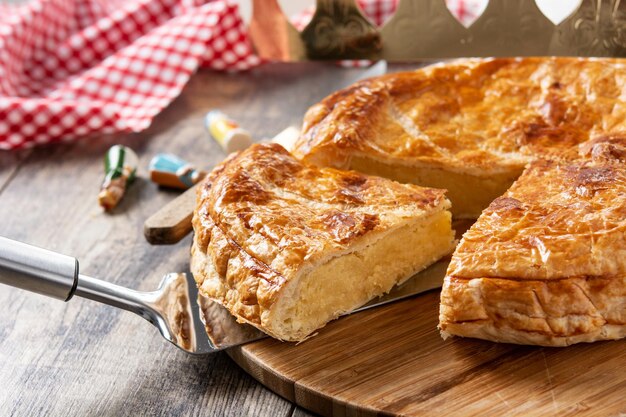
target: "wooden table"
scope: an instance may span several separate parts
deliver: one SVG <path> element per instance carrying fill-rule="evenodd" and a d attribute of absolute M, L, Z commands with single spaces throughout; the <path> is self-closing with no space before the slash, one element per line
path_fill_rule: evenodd
<path fill-rule="evenodd" d="M 224 154 L 202 129 L 202 118 L 208 109 L 220 108 L 251 130 L 257 138 L 273 136 L 289 124 L 299 124 L 306 109 L 329 93 L 354 81 L 365 70 L 340 68 L 332 64 L 271 64 L 246 73 L 230 74 L 201 71 L 193 77 L 181 96 L 156 118 L 151 127 L 143 133 L 89 138 L 70 144 L 41 147 L 31 151 L 0 153 L 0 235 L 78 257 L 82 273 L 141 290 L 155 289 L 164 274 L 174 271 L 187 271 L 190 237 L 175 246 L 151 247 L 142 236 L 142 226 L 145 219 L 178 194 L 160 190 L 147 179 L 147 166 L 151 157 L 158 152 L 173 152 L 202 167 L 209 168 L 224 158 Z M 225 353 L 198 358 L 184 353 L 163 340 L 154 328 L 138 316 L 76 297 L 66 304 L 45 297 L 2 286 L 0 292 L 0 416 L 75 416 L 98 415 L 118 416 L 159 415 L 305 416 L 311 415 L 264 388 L 236 366 Z M 139 178 L 130 188 L 121 205 L 110 214 L 103 213 L 95 200 L 103 174 L 102 159 L 107 148 L 116 143 L 126 144 L 136 150 L 140 158 Z"/>

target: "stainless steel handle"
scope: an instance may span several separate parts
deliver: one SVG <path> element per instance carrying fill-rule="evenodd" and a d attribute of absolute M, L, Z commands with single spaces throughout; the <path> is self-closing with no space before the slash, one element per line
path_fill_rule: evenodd
<path fill-rule="evenodd" d="M 154 302 L 159 298 L 160 292 L 140 292 L 80 274 L 77 259 L 37 247 L 2 237 L 0 237 L 0 282 L 12 286 L 67 301 L 75 294 L 79 296 L 133 312 L 151 321 L 154 320 L 155 313 Z"/>
<path fill-rule="evenodd" d="M 155 308 L 155 304 L 161 294 L 157 292 L 144 292 L 136 291 L 80 274 L 77 259 L 27 244 L 0 237 L 0 282 L 12 286 L 67 301 L 75 294 L 79 296 L 133 312 L 153 322 L 158 315 Z"/>
<path fill-rule="evenodd" d="M 78 260 L 75 258 L 9 239 L 0 236 L 0 283 L 38 293 L 66 301 L 70 299 L 74 293 L 78 282 L 79 269 Z"/>
<path fill-rule="evenodd" d="M 204 353 L 215 351 L 209 341 L 195 301 L 197 295 L 195 281 L 184 274 L 168 274 L 158 289 L 152 292 L 136 291 L 80 274 L 77 259 L 23 243 L 0 237 L 0 282 L 12 286 L 67 301 L 75 295 L 136 313 L 153 324 L 165 338 L 187 352 Z M 192 301 L 196 311 L 192 311 Z"/>

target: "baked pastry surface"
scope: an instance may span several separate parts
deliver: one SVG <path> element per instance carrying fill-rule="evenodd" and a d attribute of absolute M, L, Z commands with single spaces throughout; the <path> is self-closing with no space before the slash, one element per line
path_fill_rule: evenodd
<path fill-rule="evenodd" d="M 248 323 L 281 340 L 301 341 L 330 320 L 363 304 L 374 297 L 382 294 L 452 251 L 454 243 L 449 202 L 444 196 L 444 191 L 397 183 L 386 179 L 330 168 L 321 168 L 298 161 L 278 144 L 257 144 L 242 152 L 230 156 L 209 175 L 199 188 L 193 222 L 195 235 L 192 247 L 191 269 L 201 293 L 223 305 L 240 321 Z"/>
<path fill-rule="evenodd" d="M 504 196 L 495 199 L 463 237 L 452 258 L 441 294 L 440 328 L 444 337 L 450 335 L 476 337 L 501 342 L 555 346 L 565 346 L 573 343 L 626 338 L 626 133 L 595 138 L 577 147 L 579 159 L 552 159 L 534 161 Z"/>
<path fill-rule="evenodd" d="M 305 117 L 302 135 L 290 151 L 300 159 L 320 165 L 349 169 L 424 186 L 447 189 L 455 217 L 476 218 L 489 203 L 506 191 L 528 163 L 537 158 L 558 154 L 562 157 L 575 156 L 575 146 L 599 134 L 624 128 L 626 105 L 622 91 L 626 81 L 626 68 L 622 59 L 559 58 L 483 59 L 463 60 L 428 67 L 412 72 L 397 73 L 365 80 L 332 95 L 310 109 Z"/>

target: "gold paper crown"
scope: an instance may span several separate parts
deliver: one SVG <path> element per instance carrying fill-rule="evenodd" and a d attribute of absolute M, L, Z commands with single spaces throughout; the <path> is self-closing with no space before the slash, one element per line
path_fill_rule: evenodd
<path fill-rule="evenodd" d="M 540 11 L 534 0 L 490 0 L 481 16 L 467 28 L 452 15 L 443 0 L 401 0 L 394 15 L 379 29 L 369 22 L 361 13 L 354 0 L 317 0 L 317 8 L 311 21 L 300 34 L 287 20 L 275 0 L 253 0 L 253 16 L 250 29 L 254 45 L 260 55 L 268 59 L 295 60 L 318 59 L 384 59 L 392 61 L 405 61 L 437 58 L 501 56 L 575 56 L 626 57 L 626 4 L 618 0 L 584 0 L 569 16 L 556 25 Z"/>

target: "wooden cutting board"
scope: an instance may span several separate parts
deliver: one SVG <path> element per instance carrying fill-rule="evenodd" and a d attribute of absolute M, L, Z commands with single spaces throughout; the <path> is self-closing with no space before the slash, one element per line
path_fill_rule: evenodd
<path fill-rule="evenodd" d="M 331 323 L 315 337 L 298 345 L 267 339 L 233 349 L 228 353 L 243 368 L 268 388 L 303 407 L 325 416 L 414 415 L 427 416 L 546 415 L 626 416 L 626 341 L 603 342 L 576 345 L 565 348 L 544 348 L 491 343 L 486 341 L 457 338 L 442 340 L 437 329 L 439 291 L 435 290 L 411 299 L 344 317 Z"/>

